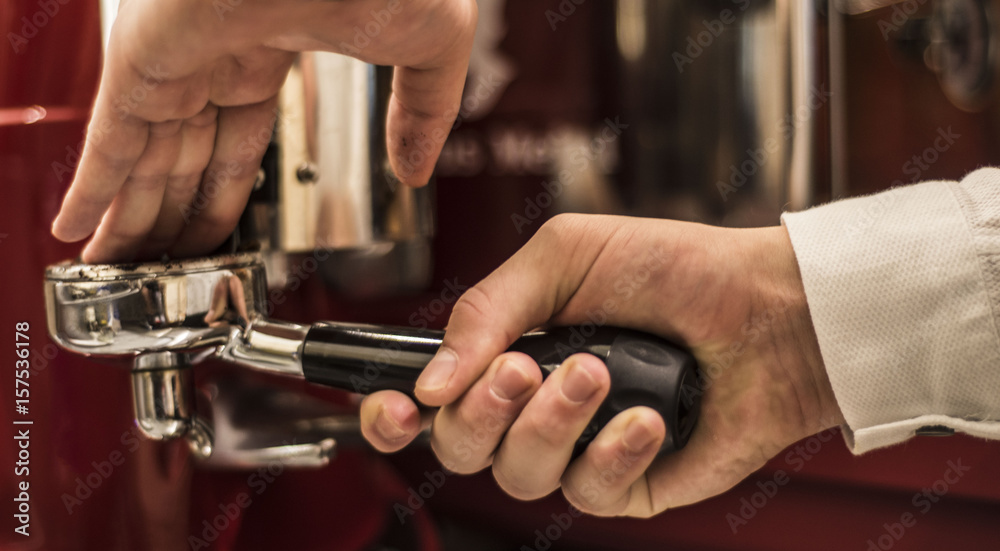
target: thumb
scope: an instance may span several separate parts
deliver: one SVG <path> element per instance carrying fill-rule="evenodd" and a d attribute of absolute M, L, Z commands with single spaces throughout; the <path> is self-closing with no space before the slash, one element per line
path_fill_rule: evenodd
<path fill-rule="evenodd" d="M 416 384 L 416 395 L 425 405 L 440 406 L 453 402 L 479 378 L 491 362 L 526 331 L 545 323 L 561 310 L 573 295 L 602 249 L 601 240 L 589 234 L 585 216 L 563 215 L 549 220 L 524 247 L 486 278 L 463 294 L 454 306 L 441 347 L 436 355 L 423 371 Z"/>

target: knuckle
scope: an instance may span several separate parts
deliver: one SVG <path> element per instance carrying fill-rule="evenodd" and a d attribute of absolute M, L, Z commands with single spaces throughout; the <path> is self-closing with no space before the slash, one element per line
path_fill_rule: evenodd
<path fill-rule="evenodd" d="M 549 494 L 555 488 L 549 488 L 541 486 L 537 484 L 532 484 L 506 469 L 499 462 L 493 462 L 492 473 L 495 481 L 502 490 L 513 498 L 524 501 L 529 501 L 539 499 Z"/>
<path fill-rule="evenodd" d="M 201 176 L 200 172 L 193 174 L 189 174 L 169 175 L 167 182 L 167 188 L 168 192 L 177 194 L 178 196 L 187 197 L 194 193 L 199 187 Z"/>
<path fill-rule="evenodd" d="M 192 101 L 187 105 L 181 107 L 179 111 L 179 116 L 184 119 L 184 124 L 196 128 L 205 128 L 215 125 L 217 122 L 219 111 L 218 107 L 211 103 L 207 103 L 206 98 L 192 98 Z"/>
<path fill-rule="evenodd" d="M 490 415 L 481 407 L 475 408 L 463 401 L 462 405 L 456 408 L 450 418 L 450 424 L 457 430 L 467 433 L 475 433 L 483 438 L 490 436 L 499 436 L 500 427 L 495 427 L 495 424 L 488 422 L 492 420 Z"/>
<path fill-rule="evenodd" d="M 572 423 L 566 419 L 564 415 L 555 414 L 546 416 L 530 415 L 520 418 L 521 431 L 526 432 L 531 439 L 538 443 L 539 447 L 550 450 L 561 448 L 570 444 L 569 439 L 576 435 L 570 433 Z"/>
<path fill-rule="evenodd" d="M 151 233 L 146 236 L 144 240 L 143 247 L 144 251 L 150 252 L 150 256 L 157 257 L 161 256 L 175 240 L 176 236 L 172 233 L 163 232 L 162 230 L 154 229 Z"/>
<path fill-rule="evenodd" d="M 179 134 L 183 121 L 178 119 L 176 120 L 169 120 L 162 122 L 155 122 L 150 124 L 150 135 L 157 138 L 166 138 L 173 137 Z"/>
<path fill-rule="evenodd" d="M 560 213 L 545 221 L 529 242 L 541 243 L 548 247 L 553 247 L 553 250 L 569 250 L 579 239 L 583 227 L 588 219 L 586 215 L 575 213 Z"/>
<path fill-rule="evenodd" d="M 240 211 L 232 211 L 228 209 L 211 208 L 199 213 L 200 220 L 204 226 L 218 228 L 228 229 L 234 228 L 238 223 L 241 213 Z"/>
<path fill-rule="evenodd" d="M 543 232 L 557 236 L 564 235 L 574 228 L 578 227 L 586 216 L 578 213 L 559 213 L 545 221 L 540 228 L 539 233 Z"/>
<path fill-rule="evenodd" d="M 471 44 L 473 42 L 479 16 L 478 9 L 478 3 L 474 0 L 466 0 L 452 4 L 456 6 L 453 14 L 457 40 L 457 44 Z"/>
<path fill-rule="evenodd" d="M 491 293 L 484 289 L 484 285 L 481 283 L 466 290 L 458 299 L 452 309 L 448 324 L 450 326 L 480 326 L 483 320 L 496 320 L 502 318 L 497 313 Z M 483 344 L 499 350 L 505 349 L 521 335 L 511 333 L 508 329 L 502 328 L 498 324 L 489 331 L 475 337 Z"/>
<path fill-rule="evenodd" d="M 107 209 L 114 199 L 118 190 L 104 186 L 93 186 L 89 187 L 79 186 L 76 191 L 73 197 L 74 201 L 78 202 L 82 207 L 102 210 Z"/>
<path fill-rule="evenodd" d="M 144 193 L 154 191 L 158 191 L 162 189 L 165 183 L 165 175 L 160 173 L 140 174 L 134 173 L 128 177 L 123 187 L 129 189 L 134 192 Z"/>
<path fill-rule="evenodd" d="M 488 465 L 507 427 L 512 416 L 509 412 L 502 410 L 485 410 L 481 408 L 459 407 L 453 409 L 447 408 L 439 415 L 432 433 L 432 447 L 442 463 L 454 464 L 453 471 L 465 474 L 479 471 Z"/>
<path fill-rule="evenodd" d="M 474 30 L 477 25 L 479 17 L 478 3 L 474 0 L 465 0 L 462 5 L 465 9 L 465 24 L 464 28 Z"/>
<path fill-rule="evenodd" d="M 137 141 L 119 148 L 112 147 L 107 145 L 103 142 L 99 144 L 89 141 L 84 150 L 84 155 L 92 154 L 100 158 L 101 163 L 107 166 L 110 172 L 114 172 L 125 171 L 131 169 L 141 154 L 145 146 L 144 142 Z"/>
<path fill-rule="evenodd" d="M 149 229 L 129 224 L 112 223 L 108 225 L 106 229 L 107 234 L 117 240 L 131 242 L 144 238 Z"/>
<path fill-rule="evenodd" d="M 494 309 L 490 295 L 482 289 L 480 285 L 476 285 L 465 291 L 459 298 L 453 308 L 452 317 L 462 317 L 466 316 L 487 318 L 492 316 Z"/>

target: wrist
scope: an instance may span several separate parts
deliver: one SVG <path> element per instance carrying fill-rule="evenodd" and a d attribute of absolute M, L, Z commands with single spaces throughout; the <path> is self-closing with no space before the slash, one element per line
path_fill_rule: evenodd
<path fill-rule="evenodd" d="M 810 313 L 799 267 L 787 230 L 782 226 L 751 230 L 758 234 L 754 240 L 752 266 L 757 266 L 752 283 L 756 296 L 754 308 L 759 316 L 773 317 L 774 368 L 782 370 L 790 383 L 802 414 L 801 427 L 804 437 L 844 423 L 844 417 L 836 400 L 824 363 Z"/>

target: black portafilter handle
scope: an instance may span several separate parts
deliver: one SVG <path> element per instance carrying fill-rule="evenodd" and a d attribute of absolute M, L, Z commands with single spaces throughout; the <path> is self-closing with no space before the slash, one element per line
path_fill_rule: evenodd
<path fill-rule="evenodd" d="M 606 363 L 610 376 L 610 392 L 576 444 L 578 454 L 615 415 L 631 407 L 646 406 L 655 410 L 663 417 L 667 432 L 660 454 L 677 450 L 686 444 L 699 416 L 701 392 L 698 385 L 697 363 L 689 352 L 661 338 L 642 332 L 611 327 L 571 326 L 524 334 L 508 350 L 528 354 L 540 367 L 545 378 L 572 354 L 583 352 L 592 354 Z M 396 390 L 413 397 L 416 379 L 441 345 L 444 332 L 434 330 L 337 323 L 317 323 L 310 328 L 303 346 L 302 364 L 305 377 L 308 381 L 363 394 L 384 390 Z"/>

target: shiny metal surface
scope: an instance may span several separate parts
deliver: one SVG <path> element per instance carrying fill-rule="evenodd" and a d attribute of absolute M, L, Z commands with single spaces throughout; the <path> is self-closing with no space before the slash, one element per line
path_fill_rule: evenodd
<path fill-rule="evenodd" d="M 250 366 L 262 371 L 301 376 L 302 372 L 301 359 L 303 343 L 309 327 L 290 323 L 267 320 L 257 320 L 229 340 L 216 354 L 219 358 L 233 363 Z"/>
<path fill-rule="evenodd" d="M 833 6 L 838 10 L 845 14 L 856 15 L 882 8 L 905 1 L 903 0 L 833 0 Z"/>
<path fill-rule="evenodd" d="M 193 415 L 192 393 L 193 383 L 189 360 L 184 355 L 170 352 L 162 352 L 139 357 L 139 359 L 154 358 L 167 360 L 172 367 L 166 367 L 137 369 L 132 372 L 132 389 L 135 419 L 138 426 L 147 437 L 156 440 L 166 440 L 181 437 L 188 431 Z"/>
<path fill-rule="evenodd" d="M 829 112 L 832 92 L 828 81 L 827 20 L 824 2 L 802 2 L 793 0 L 701 2 L 660 2 L 652 0 L 623 0 L 618 2 L 618 48 L 623 68 L 623 122 L 631 125 L 622 135 L 628 157 L 624 159 L 636 188 L 626 195 L 631 213 L 676 218 L 732 226 L 753 226 L 777 223 L 783 209 L 799 210 L 825 200 L 830 194 Z"/>
<path fill-rule="evenodd" d="M 307 327 L 267 319 L 266 276 L 262 260 L 256 254 L 233 254 L 177 262 L 109 265 L 88 265 L 66 262 L 51 266 L 46 270 L 45 291 L 49 333 L 60 346 L 79 354 L 101 358 L 133 357 L 132 371 L 162 370 L 198 362 L 210 355 L 235 363 L 267 371 L 301 375 L 301 347 Z"/>
<path fill-rule="evenodd" d="M 338 443 L 360 441 L 359 421 L 356 415 L 341 412 L 335 407 L 316 398 L 263 383 L 247 377 L 223 376 L 209 385 L 198 406 L 206 421 L 202 426 L 211 428 L 211 451 L 201 457 L 203 465 L 214 468 L 254 468 L 276 464 L 288 467 L 313 468 L 326 466 L 334 456 Z"/>
<path fill-rule="evenodd" d="M 373 66 L 342 55 L 320 52 L 302 54 L 286 81 L 280 97 L 281 115 L 278 133 L 281 150 L 279 194 L 281 249 L 287 252 L 307 252 L 317 249 L 347 249 L 430 237 L 434 231 L 429 188 L 415 189 L 401 185 L 390 169 L 384 133 L 393 68 Z"/>
<path fill-rule="evenodd" d="M 276 461 L 289 466 L 314 467 L 328 464 L 336 443 L 328 431 L 315 430 L 317 419 L 302 416 L 303 407 L 290 405 L 287 397 L 266 416 L 258 415 L 248 422 L 248 411 L 265 407 L 275 398 L 257 390 L 254 400 L 247 400 L 245 384 L 219 385 L 205 410 L 196 412 L 192 367 L 209 356 L 262 371 L 302 377 L 301 352 L 308 327 L 265 319 L 269 308 L 266 298 L 267 283 L 263 262 L 256 254 L 236 254 L 174 262 L 108 265 L 85 265 L 65 261 L 46 269 L 45 291 L 49 333 L 56 343 L 72 352 L 99 359 L 129 358 L 135 419 L 144 434 L 155 441 L 186 437 L 195 458 L 214 466 L 243 468 L 268 465 Z M 357 429 L 356 419 L 353 425 L 342 422 L 337 426 Z M 329 412 L 316 413 L 313 405 L 314 416 L 329 417 Z"/>
<path fill-rule="evenodd" d="M 379 295 L 421 289 L 430 278 L 430 240 L 434 234 L 433 184 L 418 190 L 401 184 L 390 167 L 385 137 L 385 128 L 393 68 L 373 66 L 345 56 L 323 52 L 301 53 L 298 61 L 292 68 L 281 91 L 275 138 L 278 148 L 274 203 L 267 205 L 267 213 L 252 213 L 255 222 L 248 238 L 263 243 L 269 266 L 271 282 L 281 285 L 285 275 L 280 268 L 288 263 L 287 254 L 312 253 L 329 285 L 355 295 Z"/>
<path fill-rule="evenodd" d="M 197 259 L 168 263 L 151 263 L 124 265 L 82 265 L 68 262 L 50 266 L 45 273 L 45 291 L 49 334 L 62 347 L 87 356 L 118 357 L 169 351 L 188 351 L 227 344 L 232 330 L 247 326 L 266 312 L 266 285 L 263 267 L 256 255 L 236 254 L 207 259 Z"/>

